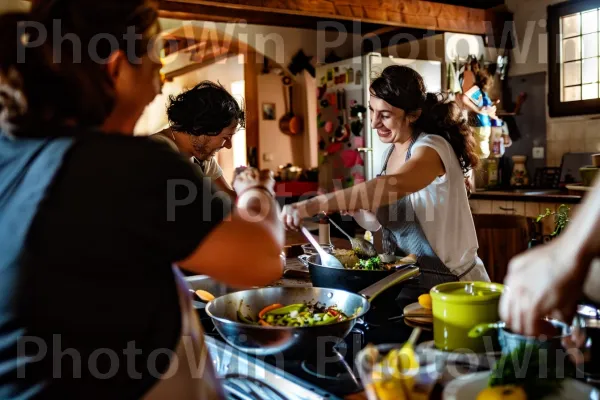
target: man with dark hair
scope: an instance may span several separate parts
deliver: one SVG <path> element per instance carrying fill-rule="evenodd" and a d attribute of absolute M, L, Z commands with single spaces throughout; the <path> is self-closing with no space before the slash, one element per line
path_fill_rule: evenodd
<path fill-rule="evenodd" d="M 150 137 L 166 143 L 175 150 L 188 157 L 201 169 L 204 175 L 211 178 L 220 186 L 222 190 L 235 197 L 235 192 L 224 178 L 222 170 L 215 159 L 216 153 L 223 148 L 231 149 L 232 145 L 232 138 L 239 128 L 245 125 L 245 117 L 244 112 L 236 100 L 222 85 L 208 81 L 203 81 L 192 88 L 176 96 L 171 96 L 167 112 L 170 127 Z"/>

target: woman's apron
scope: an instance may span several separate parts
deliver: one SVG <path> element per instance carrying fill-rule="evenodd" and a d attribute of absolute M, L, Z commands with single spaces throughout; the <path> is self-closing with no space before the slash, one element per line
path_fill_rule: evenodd
<path fill-rule="evenodd" d="M 475 267 L 477 261 L 461 275 L 454 275 L 439 258 L 428 241 L 415 213 L 409 195 L 405 195 L 395 203 L 380 207 L 375 214 L 382 227 L 383 241 L 383 251 L 387 254 L 405 255 L 412 254 L 416 255 L 421 274 L 417 280 L 405 283 L 397 301 L 401 303 L 409 303 L 415 301 L 420 294 L 428 293 L 431 288 L 442 283 L 458 281 Z M 392 144 L 385 157 L 381 174 L 385 175 L 390 157 L 394 149 Z M 406 161 L 410 160 L 414 139 L 409 147 L 406 157 Z"/>
<path fill-rule="evenodd" d="M 0 132 L 0 224 L 3 228 L 0 243 L 0 290 L 6 293 L 13 291 L 19 280 L 19 259 L 33 220 L 48 188 L 62 164 L 64 156 L 73 144 L 73 139 L 63 138 L 50 140 L 28 139 L 13 139 Z M 174 357 L 167 371 L 152 387 L 144 398 L 150 400 L 174 399 L 183 400 L 202 400 L 225 399 L 223 391 L 214 371 L 213 365 L 204 342 L 204 336 L 196 313 L 192 305 L 188 287 L 177 267 L 173 267 L 173 274 L 176 281 L 179 298 L 182 326 L 180 339 L 175 350 L 176 357 Z M 13 334 L 14 343 L 3 345 L 16 347 L 18 338 L 22 334 L 12 310 L 0 310 L 4 319 L 12 318 L 14 323 L 2 326 L 15 326 Z M 9 333 L 2 331 L 4 337 Z M 11 371 L 3 371 L 7 374 Z"/>

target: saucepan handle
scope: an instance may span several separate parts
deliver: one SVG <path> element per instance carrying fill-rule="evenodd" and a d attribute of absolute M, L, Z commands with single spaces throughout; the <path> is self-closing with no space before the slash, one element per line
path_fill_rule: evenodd
<path fill-rule="evenodd" d="M 375 297 L 376 297 L 388 289 L 396 285 L 419 276 L 420 274 L 419 268 L 416 266 L 411 266 L 395 272 L 392 274 L 361 291 L 360 294 L 366 297 L 370 303 Z"/>
<path fill-rule="evenodd" d="M 305 267 L 308 267 L 308 258 L 311 256 L 308 254 L 304 254 L 297 257 Z"/>
<path fill-rule="evenodd" d="M 505 323 L 503 322 L 499 322 L 495 323 L 487 323 L 479 324 L 474 327 L 470 330 L 468 334 L 469 338 L 477 338 L 482 336 L 486 333 L 491 330 L 497 329 L 501 329 L 505 327 Z"/>

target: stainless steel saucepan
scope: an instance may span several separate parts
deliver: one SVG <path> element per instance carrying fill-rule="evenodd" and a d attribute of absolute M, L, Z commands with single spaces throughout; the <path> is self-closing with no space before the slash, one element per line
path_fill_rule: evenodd
<path fill-rule="evenodd" d="M 391 287 L 418 276 L 420 273 L 418 267 L 408 267 L 392 274 L 363 290 L 358 294 L 336 289 L 292 287 L 273 287 L 240 291 L 219 297 L 207 304 L 206 309 L 220 335 L 233 347 L 253 355 L 262 356 L 284 353 L 306 352 L 317 347 L 319 339 L 339 343 L 351 331 L 357 320 L 365 315 L 369 310 L 371 301 L 378 295 Z M 245 315 L 257 315 L 262 308 L 277 303 L 284 305 L 319 302 L 328 306 L 336 306 L 345 314 L 352 317 L 347 320 L 326 325 L 301 327 L 284 327 L 253 325 L 238 321 L 237 312 L 243 300 L 241 311 Z"/>

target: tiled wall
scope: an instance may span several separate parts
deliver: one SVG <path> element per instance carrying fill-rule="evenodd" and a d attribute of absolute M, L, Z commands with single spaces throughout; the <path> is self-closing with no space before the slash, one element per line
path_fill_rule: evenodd
<path fill-rule="evenodd" d="M 592 119 L 588 118 L 555 118 L 547 120 L 547 166 L 560 166 L 563 153 L 570 152 L 600 152 L 600 116 L 596 119 Z"/>
<path fill-rule="evenodd" d="M 548 5 L 559 3 L 565 0 L 505 0 L 508 9 L 513 12 L 514 19 L 515 33 L 519 40 L 520 47 L 518 52 L 513 52 L 511 66 L 509 70 L 510 75 L 517 76 L 540 72 L 547 72 L 548 59 L 547 54 L 546 14 Z M 593 116 L 558 118 L 550 118 L 546 115 L 547 131 L 547 139 L 546 156 L 547 166 L 560 166 L 562 155 L 568 152 L 600 152 L 600 115 Z M 546 85 L 546 93 L 548 89 Z"/>

